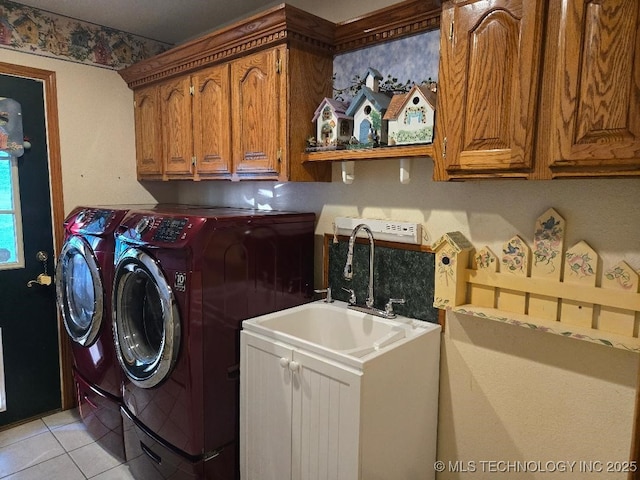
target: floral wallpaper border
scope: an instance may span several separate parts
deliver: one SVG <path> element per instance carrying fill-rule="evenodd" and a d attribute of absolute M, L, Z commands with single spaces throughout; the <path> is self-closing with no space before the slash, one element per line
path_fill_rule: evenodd
<path fill-rule="evenodd" d="M 102 26 L 55 14 L 6 0 L 0 0 L 0 47 L 53 58 L 110 69 L 117 70 L 167 50 L 171 45 Z"/>

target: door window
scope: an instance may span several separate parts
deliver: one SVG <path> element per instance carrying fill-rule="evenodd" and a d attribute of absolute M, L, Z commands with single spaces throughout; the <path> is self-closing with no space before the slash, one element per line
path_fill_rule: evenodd
<path fill-rule="evenodd" d="M 22 229 L 20 210 L 20 197 L 19 193 L 17 159 L 5 152 L 0 151 L 0 270 L 23 268 L 24 264 Z"/>

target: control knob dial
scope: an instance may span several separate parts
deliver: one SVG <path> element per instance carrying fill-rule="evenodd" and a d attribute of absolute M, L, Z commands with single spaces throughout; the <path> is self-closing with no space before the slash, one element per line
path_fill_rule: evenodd
<path fill-rule="evenodd" d="M 153 223 L 153 217 L 142 217 L 137 223 L 134 228 L 136 233 L 140 235 L 149 229 L 150 227 Z"/>

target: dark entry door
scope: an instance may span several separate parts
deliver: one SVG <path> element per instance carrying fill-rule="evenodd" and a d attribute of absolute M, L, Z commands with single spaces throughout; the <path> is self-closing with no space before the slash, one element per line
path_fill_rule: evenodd
<path fill-rule="evenodd" d="M 54 286 L 36 284 L 28 287 L 29 282 L 45 272 L 53 276 L 54 266 L 52 215 L 45 115 L 44 86 L 41 81 L 0 74 L 0 97 L 12 98 L 21 104 L 24 136 L 29 138 L 31 146 L 17 161 L 18 180 L 24 262 L 22 266 L 16 267 L 0 266 L 0 331 L 2 338 L 6 410 L 0 413 L 0 426 L 9 424 L 61 408 L 61 390 L 58 333 Z M 44 262 L 38 252 L 44 252 L 48 258 Z"/>

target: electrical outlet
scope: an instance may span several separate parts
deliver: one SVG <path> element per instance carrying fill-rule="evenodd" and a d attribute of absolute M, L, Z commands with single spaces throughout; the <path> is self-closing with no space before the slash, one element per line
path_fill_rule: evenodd
<path fill-rule="evenodd" d="M 366 224 L 370 228 L 376 239 L 405 243 L 417 244 L 421 244 L 422 234 L 422 225 L 418 223 L 389 220 L 367 219 L 348 217 L 336 217 L 335 222 L 336 232 L 343 235 L 350 235 L 353 229 L 358 225 L 362 223 Z M 367 236 L 361 230 L 357 236 Z"/>

